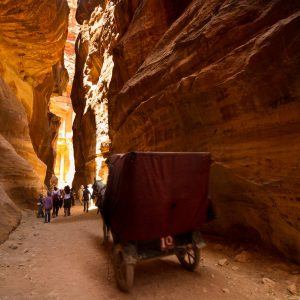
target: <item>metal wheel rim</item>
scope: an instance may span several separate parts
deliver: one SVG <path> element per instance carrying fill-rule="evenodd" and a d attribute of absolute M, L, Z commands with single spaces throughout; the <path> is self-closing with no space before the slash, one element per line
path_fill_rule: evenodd
<path fill-rule="evenodd" d="M 114 251 L 114 266 L 115 278 L 118 286 L 122 291 L 127 292 L 128 292 L 133 285 L 134 277 L 134 266 L 126 263 L 124 255 L 124 253 L 121 246 L 117 245 Z"/>
<path fill-rule="evenodd" d="M 197 267 L 199 265 L 200 257 L 200 252 L 198 248 L 197 249 L 194 245 L 190 245 L 183 249 L 180 249 L 176 254 L 177 257 L 182 266 L 189 271 L 194 271 Z"/>
<path fill-rule="evenodd" d="M 190 265 L 194 265 L 196 261 L 196 257 L 195 252 L 193 247 L 188 247 L 184 253 L 182 257 L 182 258 L 186 263 Z"/>

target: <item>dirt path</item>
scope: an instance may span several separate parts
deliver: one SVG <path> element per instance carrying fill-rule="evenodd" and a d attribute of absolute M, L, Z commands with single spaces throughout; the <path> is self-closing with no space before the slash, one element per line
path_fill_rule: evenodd
<path fill-rule="evenodd" d="M 248 262 L 237 262 L 234 258 L 244 250 L 237 245 L 226 245 L 209 242 L 202 255 L 201 266 L 193 273 L 183 270 L 175 257 L 154 260 L 138 264 L 135 270 L 135 282 L 132 290 L 128 295 L 121 292 L 116 288 L 109 256 L 111 244 L 105 248 L 101 244 L 102 238 L 100 218 L 94 210 L 85 215 L 82 211 L 82 207 L 76 206 L 72 211 L 72 216 L 68 217 L 59 216 L 49 224 L 44 224 L 41 219 L 37 219 L 31 211 L 24 211 L 22 221 L 19 227 L 11 234 L 10 239 L 0 246 L 0 299 L 98 299 L 173 299 L 177 300 L 202 299 L 216 300 L 221 299 L 281 299 L 300 300 L 299 296 L 293 295 L 288 289 L 300 288 L 300 278 L 298 266 L 284 263 L 273 257 L 259 255 L 257 251 L 244 252 L 240 260 L 250 259 Z"/>

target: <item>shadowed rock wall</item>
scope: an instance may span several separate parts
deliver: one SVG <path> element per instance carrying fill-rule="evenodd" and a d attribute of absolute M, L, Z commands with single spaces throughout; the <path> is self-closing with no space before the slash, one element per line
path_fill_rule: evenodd
<path fill-rule="evenodd" d="M 21 216 L 17 206 L 28 207 L 35 205 L 38 194 L 44 187 L 43 182 L 45 178 L 47 166 L 49 171 L 52 167 L 54 154 L 52 145 L 53 139 L 53 127 L 48 116 L 48 102 L 54 86 L 61 90 L 66 83 L 66 72 L 60 64 L 67 32 L 68 7 L 66 1 L 26 0 L 3 0 L 0 5 L 0 146 L 1 150 L 0 163 L 0 209 L 1 221 L 0 242 L 4 240 L 9 232 L 17 225 Z"/>
<path fill-rule="evenodd" d="M 75 45 L 76 56 L 76 66 L 71 96 L 74 110 L 76 114 L 73 127 L 74 133 L 74 149 L 76 173 L 73 184 L 77 187 L 82 184 L 91 183 L 94 176 L 101 176 L 105 178 L 107 174 L 103 160 L 108 155 L 109 144 L 107 111 L 110 104 L 108 100 L 121 89 L 124 84 L 136 71 L 148 54 L 171 24 L 180 14 L 189 3 L 182 4 L 182 1 L 140 1 L 136 0 L 126 1 L 79 1 L 76 16 L 77 20 L 82 26 Z M 90 129 L 90 123 L 95 124 L 95 129 Z M 87 140 L 94 140 L 94 142 L 87 145 Z"/>
<path fill-rule="evenodd" d="M 244 233 L 243 238 L 262 239 L 266 244 L 276 248 L 288 257 L 300 262 L 300 189 L 298 183 L 300 179 L 300 137 L 299 133 L 300 123 L 300 5 L 298 1 L 239 1 L 227 0 L 199 1 L 99 1 L 87 9 L 82 0 L 77 13 L 82 24 L 77 49 L 77 64 L 81 66 L 77 71 L 74 91 L 79 91 L 72 99 L 78 115 L 75 129 L 83 141 L 88 139 L 83 130 L 89 121 L 80 121 L 90 107 L 97 116 L 97 108 L 104 107 L 96 122 L 96 140 L 103 139 L 110 144 L 110 153 L 125 152 L 134 150 L 149 151 L 211 151 L 214 161 L 211 177 L 211 195 L 217 210 L 218 218 L 208 229 L 224 234 Z M 78 141 L 75 151 L 76 164 L 82 168 L 88 161 L 96 159 L 91 156 L 87 159 L 79 150 L 82 144 Z M 101 156 L 101 147 L 96 142 L 96 154 Z M 109 119 L 109 130 L 104 126 Z M 103 124 L 104 130 L 100 130 L 98 124 Z M 105 112 L 108 108 L 108 120 Z"/>

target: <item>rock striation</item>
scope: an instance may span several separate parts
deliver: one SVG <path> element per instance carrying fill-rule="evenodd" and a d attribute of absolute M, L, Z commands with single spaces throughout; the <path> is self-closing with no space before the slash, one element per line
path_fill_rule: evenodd
<path fill-rule="evenodd" d="M 97 171 L 97 159 L 108 152 L 105 145 L 110 144 L 110 153 L 138 150 L 145 151 L 210 151 L 215 159 L 212 168 L 210 193 L 216 207 L 218 219 L 208 228 L 219 233 L 230 235 L 242 233 L 245 239 L 262 240 L 288 257 L 300 262 L 300 224 L 299 220 L 300 200 L 299 176 L 300 172 L 299 154 L 300 144 L 299 126 L 300 96 L 300 2 L 291 0 L 288 4 L 284 0 L 264 1 L 240 0 L 146 1 L 90 1 L 80 0 L 77 12 L 77 19 L 82 26 L 76 45 L 76 68 L 72 96 L 76 117 L 74 123 L 74 144 L 76 167 L 76 181 L 89 180 Z"/>
<path fill-rule="evenodd" d="M 76 18 L 81 27 L 75 46 L 76 56 L 75 75 L 71 95 L 74 110 L 76 114 L 73 126 L 74 136 L 75 173 L 74 186 L 92 182 L 94 175 L 106 177 L 106 170 L 103 161 L 108 153 L 110 141 L 108 133 L 108 109 L 111 104 L 108 100 L 121 89 L 124 84 L 137 70 L 149 53 L 172 23 L 181 13 L 190 1 L 185 1 L 185 5 L 180 1 L 140 1 L 136 0 L 126 1 L 83 1 L 78 1 L 78 8 L 76 14 Z"/>
<path fill-rule="evenodd" d="M 62 63 L 62 57 L 67 31 L 69 9 L 66 1 L 56 0 L 52 1 L 40 0 L 5 0 L 0 2 L 0 146 L 1 150 L 0 167 L 0 207 L 1 221 L 0 242 L 4 240 L 9 232 L 18 225 L 21 215 L 17 207 L 32 207 L 38 194 L 44 187 L 43 183 L 47 172 L 53 172 L 54 152 L 53 145 L 55 139 L 57 127 L 53 126 L 53 121 L 56 125 L 58 121 L 49 114 L 48 107 L 49 99 L 54 87 L 59 94 L 66 84 L 67 73 Z M 46 182 L 50 180 L 46 178 Z"/>

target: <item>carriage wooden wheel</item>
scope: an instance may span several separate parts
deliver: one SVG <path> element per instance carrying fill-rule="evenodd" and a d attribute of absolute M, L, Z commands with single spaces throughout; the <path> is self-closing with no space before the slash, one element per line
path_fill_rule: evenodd
<path fill-rule="evenodd" d="M 106 227 L 105 223 L 103 219 L 103 244 L 106 244 L 108 242 L 109 238 L 109 230 L 107 226 Z"/>
<path fill-rule="evenodd" d="M 177 257 L 179 261 L 183 267 L 184 268 L 190 271 L 194 271 L 197 267 L 199 265 L 200 259 L 200 250 L 194 245 L 190 245 L 183 249 L 180 249 L 176 254 Z"/>
<path fill-rule="evenodd" d="M 113 256 L 114 270 L 115 278 L 118 286 L 121 290 L 126 292 L 130 290 L 130 289 L 133 285 L 134 279 L 134 266 L 135 265 L 126 263 L 125 254 L 121 245 L 117 244 L 114 248 Z"/>
<path fill-rule="evenodd" d="M 109 169 L 109 173 L 103 206 L 103 214 L 106 224 L 110 229 L 114 245 L 112 256 L 116 283 L 119 289 L 128 292 L 133 285 L 135 264 L 146 260 L 173 255 L 177 256 L 183 268 L 193 272 L 199 264 L 200 258 L 200 248 L 204 245 L 199 228 L 204 224 L 207 217 L 209 172 L 211 161 L 211 153 L 203 152 L 143 152 L 136 151 L 110 155 L 106 161 Z M 180 181 L 177 175 L 180 174 Z M 104 238 L 106 233 L 104 228 Z"/>

